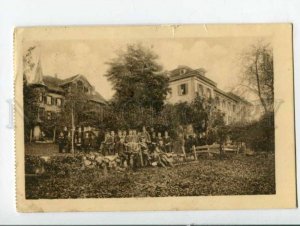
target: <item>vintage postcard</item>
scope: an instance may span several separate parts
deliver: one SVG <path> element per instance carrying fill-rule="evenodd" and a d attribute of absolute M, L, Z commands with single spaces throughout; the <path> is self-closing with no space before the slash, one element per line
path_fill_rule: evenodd
<path fill-rule="evenodd" d="M 21 212 L 76 211 L 131 211 L 164 210 L 239 209 L 296 208 L 296 186 L 295 163 L 292 24 L 267 24 L 225 25 L 98 26 L 92 27 L 38 27 L 16 28 L 14 37 L 15 75 L 15 114 L 16 182 L 17 210 Z"/>

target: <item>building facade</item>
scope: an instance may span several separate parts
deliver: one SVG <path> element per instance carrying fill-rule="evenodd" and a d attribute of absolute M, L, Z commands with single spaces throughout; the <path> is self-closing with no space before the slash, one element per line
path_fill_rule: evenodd
<path fill-rule="evenodd" d="M 104 109 L 107 104 L 107 102 L 95 89 L 86 78 L 84 75 L 76 75 L 65 79 L 61 79 L 56 76 L 51 76 L 43 75 L 40 62 L 38 62 L 34 75 L 30 83 L 26 84 L 35 94 L 34 100 L 35 104 L 31 106 L 36 109 L 29 109 L 33 112 L 37 112 L 33 123 L 34 125 L 30 135 L 30 140 L 37 141 L 46 139 L 49 140 L 55 140 L 57 129 L 57 120 L 61 117 L 67 95 L 75 91 L 81 93 L 85 96 L 86 104 L 88 107 L 89 112 L 86 112 L 85 118 L 91 115 L 99 117 L 99 121 L 103 120 Z M 83 125 L 79 124 L 80 129 L 85 130 L 94 126 L 95 125 Z M 25 94 L 23 98 L 27 98 Z"/>
<path fill-rule="evenodd" d="M 250 114 L 252 106 L 249 102 L 235 94 L 228 92 L 222 90 L 217 87 L 217 83 L 206 77 L 206 72 L 204 68 L 195 69 L 185 66 L 178 66 L 177 68 L 169 72 L 169 81 L 170 93 L 167 98 L 167 102 L 174 104 L 180 102 L 191 102 L 198 96 L 205 98 L 213 98 L 216 108 L 223 112 L 224 114 L 225 123 L 228 124 L 235 122 L 242 121 L 250 121 L 251 119 Z"/>

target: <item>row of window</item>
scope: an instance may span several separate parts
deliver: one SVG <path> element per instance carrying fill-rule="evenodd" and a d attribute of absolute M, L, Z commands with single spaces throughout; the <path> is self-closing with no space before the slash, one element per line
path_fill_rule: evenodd
<path fill-rule="evenodd" d="M 212 98 L 212 94 L 211 89 L 207 88 L 206 87 L 206 92 L 204 92 L 204 88 L 203 85 L 199 84 L 198 87 L 198 92 L 197 90 L 198 95 L 203 96 L 205 96 L 209 98 Z M 188 93 L 188 85 L 187 83 L 183 83 L 178 86 L 178 95 L 180 96 L 187 95 Z"/>
<path fill-rule="evenodd" d="M 50 111 L 45 111 L 45 109 L 43 108 L 39 108 L 38 112 L 39 116 L 39 118 L 43 120 L 44 119 L 51 120 L 56 118 L 58 113 Z"/>
<path fill-rule="evenodd" d="M 198 85 L 198 95 L 203 96 L 210 98 L 212 98 L 212 93 L 211 89 L 208 88 L 204 89 L 203 85 L 199 84 Z M 180 96 L 187 95 L 188 93 L 188 84 L 186 83 L 182 84 L 181 83 L 178 87 L 178 95 Z M 234 112 L 236 111 L 236 105 L 232 104 L 229 101 L 226 107 L 226 102 L 224 99 L 222 102 L 222 108 L 226 108 L 227 107 Z M 219 98 L 216 98 L 216 102 L 219 107 L 221 103 L 220 104 Z M 205 93 L 204 91 L 205 89 Z"/>
<path fill-rule="evenodd" d="M 55 98 L 49 95 L 45 96 L 41 93 L 39 97 L 39 101 L 42 102 L 46 103 L 48 105 L 55 105 L 60 107 L 61 105 L 62 107 L 62 98 Z"/>
<path fill-rule="evenodd" d="M 223 109 L 227 107 L 228 109 L 233 111 L 234 113 L 236 110 L 236 105 L 233 104 L 229 102 L 226 104 L 226 102 L 224 99 L 221 104 L 220 101 L 218 97 L 216 99 L 216 103 L 217 105 L 222 107 Z"/>

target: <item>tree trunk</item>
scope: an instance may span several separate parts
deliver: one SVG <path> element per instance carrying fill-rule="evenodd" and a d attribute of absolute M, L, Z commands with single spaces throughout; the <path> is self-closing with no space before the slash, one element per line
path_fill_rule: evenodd
<path fill-rule="evenodd" d="M 255 73 L 257 85 L 258 91 L 258 95 L 265 111 L 266 114 L 268 111 L 266 104 L 262 96 L 261 91 L 260 81 L 259 77 L 258 66 L 258 62 L 259 54 L 256 55 L 255 64 Z"/>
<path fill-rule="evenodd" d="M 74 144 L 74 126 L 75 128 L 74 121 L 74 108 L 72 108 L 72 112 L 71 117 L 72 122 L 71 135 L 71 152 L 74 156 L 75 155 Z"/>
<path fill-rule="evenodd" d="M 55 142 L 56 136 L 56 127 L 55 125 L 53 132 L 53 142 Z"/>

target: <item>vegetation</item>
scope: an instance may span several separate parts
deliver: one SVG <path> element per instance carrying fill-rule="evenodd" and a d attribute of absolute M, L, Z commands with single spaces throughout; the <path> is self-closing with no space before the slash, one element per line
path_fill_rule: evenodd
<path fill-rule="evenodd" d="M 126 111 L 127 109 L 131 110 L 131 108 L 140 107 L 148 109 L 148 108 L 152 109 L 156 112 L 159 112 L 162 108 L 169 89 L 168 86 L 168 78 L 165 72 L 162 71 L 162 66 L 156 62 L 158 57 L 150 50 L 145 48 L 140 45 L 128 45 L 126 52 L 121 52 L 116 58 L 107 63 L 110 67 L 105 76 L 111 81 L 113 88 L 116 92 L 113 101 L 115 104 L 114 106 Z"/>
<path fill-rule="evenodd" d="M 246 142 L 251 149 L 257 151 L 275 151 L 275 146 L 274 103 L 274 82 L 273 59 L 273 50 L 270 44 L 261 42 L 260 42 L 252 46 L 242 54 L 242 74 L 241 83 L 243 90 L 256 95 L 259 100 L 260 105 L 263 110 L 261 117 L 256 121 L 246 124 L 233 125 L 231 129 L 231 133 L 235 140 Z"/>
<path fill-rule="evenodd" d="M 274 155 L 270 155 L 267 159 L 260 156 L 247 157 L 244 155 L 238 155 L 233 157 L 224 159 L 222 161 L 214 159 L 201 159 L 197 162 L 179 165 L 174 168 L 143 168 L 136 172 L 130 171 L 123 172 L 115 171 L 109 171 L 106 175 L 102 170 L 92 169 L 82 169 L 80 162 L 77 158 L 57 156 L 55 162 L 50 165 L 46 166 L 46 172 L 51 172 L 40 176 L 26 176 L 26 198 L 31 199 L 45 198 L 49 199 L 88 198 L 106 198 L 129 197 L 155 197 L 178 196 L 234 195 L 275 194 L 275 166 Z M 33 156 L 28 160 L 28 166 L 32 167 L 36 161 Z"/>

